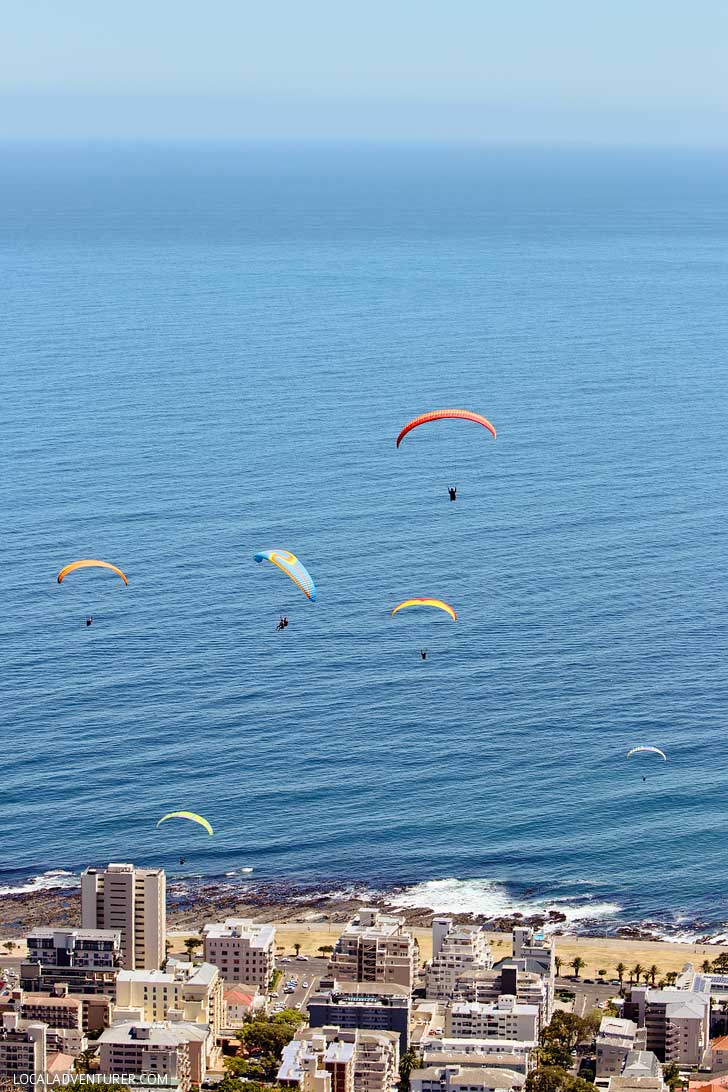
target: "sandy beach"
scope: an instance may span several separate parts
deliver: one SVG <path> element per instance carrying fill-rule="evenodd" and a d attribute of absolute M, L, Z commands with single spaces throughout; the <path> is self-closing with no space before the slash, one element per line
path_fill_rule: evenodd
<path fill-rule="evenodd" d="M 322 955 L 320 948 L 335 944 L 343 925 L 363 903 L 355 899 L 270 900 L 263 892 L 243 900 L 227 891 L 217 894 L 211 889 L 193 900 L 171 898 L 168 910 L 168 931 L 173 951 L 184 951 L 184 938 L 198 934 L 205 923 L 231 916 L 250 917 L 256 920 L 277 923 L 279 954 L 293 953 L 295 944 L 300 944 L 302 952 L 310 956 Z M 603 970 L 609 978 L 616 978 L 616 966 L 621 961 L 630 969 L 638 963 L 645 968 L 658 967 L 658 979 L 670 971 L 680 971 L 688 961 L 699 967 L 706 959 L 711 961 L 728 948 L 713 944 L 672 942 L 641 937 L 592 936 L 555 935 L 557 954 L 562 960 L 562 976 L 572 973 L 570 963 L 578 955 L 584 962 L 580 977 L 595 978 Z M 78 891 L 44 891 L 0 897 L 0 944 L 12 943 L 12 959 L 22 958 L 26 949 L 21 939 L 36 926 L 75 927 L 80 926 L 80 899 Z M 431 910 L 421 908 L 402 912 L 418 941 L 423 962 L 431 958 Z M 504 921 L 488 931 L 494 959 L 498 960 L 511 954 L 510 929 L 514 923 Z M 471 921 L 471 917 L 460 915 L 462 921 Z"/>

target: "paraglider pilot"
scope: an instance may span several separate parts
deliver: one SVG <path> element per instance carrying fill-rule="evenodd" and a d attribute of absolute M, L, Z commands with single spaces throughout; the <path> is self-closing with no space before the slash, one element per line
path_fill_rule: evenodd
<path fill-rule="evenodd" d="M 449 497 L 451 502 L 456 501 L 457 497 L 457 487 L 448 487 Z"/>

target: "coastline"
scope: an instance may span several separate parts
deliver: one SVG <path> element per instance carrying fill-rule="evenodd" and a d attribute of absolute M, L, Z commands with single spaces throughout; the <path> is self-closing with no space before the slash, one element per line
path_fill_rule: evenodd
<path fill-rule="evenodd" d="M 172 882 L 169 887 L 167 924 L 174 951 L 183 938 L 199 933 L 205 923 L 226 917 L 248 917 L 277 924 L 279 948 L 291 953 L 298 942 L 304 955 L 320 955 L 320 947 L 335 943 L 343 924 L 363 905 L 371 904 L 402 916 L 418 940 L 423 961 L 431 957 L 431 924 L 434 912 L 428 907 L 398 907 L 395 895 L 368 898 L 345 892 L 323 894 L 277 884 L 252 884 L 236 892 L 228 885 L 209 882 L 192 891 L 184 883 Z M 728 947 L 704 937 L 691 941 L 659 937 L 637 927 L 624 927 L 617 936 L 575 932 L 559 913 L 529 916 L 516 914 L 495 919 L 473 914 L 453 913 L 448 915 L 457 921 L 482 924 L 487 929 L 495 961 L 511 954 L 510 932 L 515 923 L 544 927 L 555 939 L 557 953 L 563 961 L 562 974 L 569 974 L 569 963 L 578 955 L 584 962 L 581 977 L 596 977 L 604 969 L 610 979 L 616 977 L 616 966 L 621 960 L 629 968 L 640 962 L 644 967 L 657 966 L 660 974 L 681 970 L 688 961 L 699 967 L 704 960 L 713 960 Z M 50 887 L 0 895 L 0 943 L 13 942 L 13 960 L 24 956 L 23 936 L 38 926 L 71 927 L 80 926 L 80 892 L 77 885 L 60 888 Z"/>

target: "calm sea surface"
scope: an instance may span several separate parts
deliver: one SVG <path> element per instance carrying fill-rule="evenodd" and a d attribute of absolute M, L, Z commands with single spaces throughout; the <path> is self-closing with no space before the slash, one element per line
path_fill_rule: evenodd
<path fill-rule="evenodd" d="M 700 921 L 717 930 L 725 915 L 728 778 L 728 158 L 704 154 L 198 148 L 182 150 L 2 149 L 0 178 L 1 724 L 0 887 L 13 888 L 45 872 L 125 859 L 213 877 L 247 867 L 260 879 L 409 887 L 402 900 L 488 911 L 557 905 L 574 919 Z M 475 408 L 495 422 L 499 438 L 461 421 L 423 427 L 394 449 L 398 429 L 416 413 L 443 406 Z M 273 546 L 295 551 L 316 579 L 319 600 L 312 605 L 273 566 L 253 564 L 253 552 Z M 76 573 L 57 586 L 59 567 L 78 557 L 106 558 L 126 570 L 130 587 L 101 571 Z M 389 620 L 391 606 L 409 595 L 435 595 L 452 603 L 460 618 L 413 610 Z M 204 813 L 216 835 L 183 822 L 154 827 L 162 813 L 179 807 Z M 670 760 L 625 758 L 635 744 L 659 745 Z M 291 620 L 284 635 L 273 632 L 281 611 Z"/>

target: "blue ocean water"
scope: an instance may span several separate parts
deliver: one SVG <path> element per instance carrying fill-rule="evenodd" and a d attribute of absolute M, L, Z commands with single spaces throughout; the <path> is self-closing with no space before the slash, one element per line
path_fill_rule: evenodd
<path fill-rule="evenodd" d="M 449 908 L 565 907 L 572 918 L 722 921 L 726 886 L 728 587 L 728 156 L 708 154 L 347 148 L 4 148 L 0 176 L 1 504 L 2 797 L 0 803 L 0 884 L 10 888 L 46 871 L 125 859 L 213 877 L 248 866 L 259 879 L 413 887 L 402 898 Z M 395 436 L 410 416 L 439 406 L 465 406 L 487 414 L 499 437 L 459 421 L 421 428 L 395 449 Z M 294 550 L 317 580 L 318 601 L 311 605 L 282 574 L 251 555 L 270 546 Z M 129 588 L 106 572 L 77 573 L 58 587 L 56 571 L 77 557 L 105 557 L 128 572 Z M 389 620 L 390 607 L 411 594 L 451 601 L 460 618 L 417 611 Z M 158 816 L 178 807 L 207 815 L 215 836 L 184 823 L 154 827 Z M 664 747 L 670 762 L 625 758 L 631 745 Z M 284 635 L 273 632 L 280 611 L 292 622 Z"/>

